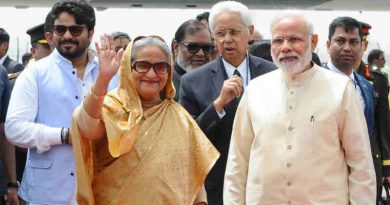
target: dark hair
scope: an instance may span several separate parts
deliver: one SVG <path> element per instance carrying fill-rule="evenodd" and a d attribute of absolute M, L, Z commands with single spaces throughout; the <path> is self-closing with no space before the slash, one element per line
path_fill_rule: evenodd
<path fill-rule="evenodd" d="M 6 30 L 2 28 L 0 28 L 0 44 L 4 42 L 7 42 L 8 44 L 10 37 Z"/>
<path fill-rule="evenodd" d="M 118 38 L 125 38 L 129 40 L 130 42 L 131 40 L 130 36 L 126 33 L 118 31 L 117 32 L 113 32 L 112 35 L 114 40 Z"/>
<path fill-rule="evenodd" d="M 322 66 L 322 64 L 319 57 L 316 53 L 312 52 L 312 62 L 313 62 L 319 66 Z"/>
<path fill-rule="evenodd" d="M 208 23 L 209 13 L 210 12 L 204 12 L 196 16 L 196 19 L 199 21 L 203 20 L 204 18 Z"/>
<path fill-rule="evenodd" d="M 353 29 L 358 29 L 359 34 L 361 41 L 363 36 L 362 32 L 361 25 L 356 19 L 349 17 L 339 17 L 335 19 L 334 19 L 329 26 L 329 30 L 328 39 L 330 41 L 335 32 L 336 28 L 340 27 L 344 29 L 347 33 L 353 32 L 355 30 Z"/>
<path fill-rule="evenodd" d="M 258 41 L 254 41 L 250 46 L 248 50 L 249 50 L 249 53 L 255 56 L 262 58 L 271 62 L 273 62 L 270 49 L 271 49 L 271 45 L 269 40 L 262 40 Z"/>
<path fill-rule="evenodd" d="M 26 53 L 22 55 L 22 61 L 23 63 L 27 61 L 29 61 L 32 56 L 32 54 L 30 53 Z"/>
<path fill-rule="evenodd" d="M 95 13 L 93 7 L 89 4 L 83 0 L 64 0 L 66 1 L 61 1 L 54 4 L 50 13 L 51 16 L 54 20 L 58 18 L 61 13 L 66 12 L 74 16 L 75 17 L 75 21 L 77 24 L 81 25 L 85 24 L 87 27 L 89 31 L 94 29 L 95 23 L 96 22 Z"/>
<path fill-rule="evenodd" d="M 180 25 L 175 34 L 174 40 L 177 42 L 182 42 L 185 37 L 185 35 L 194 35 L 195 33 L 205 29 L 206 30 L 208 31 L 208 28 L 203 24 L 200 21 L 193 19 L 185 21 L 183 24 Z"/>
<path fill-rule="evenodd" d="M 53 15 L 52 16 L 50 11 L 46 16 L 44 24 L 44 33 L 48 32 L 53 33 L 54 28 L 54 24 L 55 18 Z"/>
<path fill-rule="evenodd" d="M 368 64 L 370 64 L 371 65 L 374 59 L 378 59 L 382 56 L 384 56 L 384 52 L 383 51 L 378 49 L 373 49 L 375 50 L 371 50 L 367 58 L 368 62 Z"/>

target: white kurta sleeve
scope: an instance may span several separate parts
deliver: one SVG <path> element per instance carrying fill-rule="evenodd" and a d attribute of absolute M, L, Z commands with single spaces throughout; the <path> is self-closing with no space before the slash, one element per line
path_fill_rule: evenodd
<path fill-rule="evenodd" d="M 246 204 L 246 190 L 247 174 L 250 155 L 251 146 L 253 142 L 254 136 L 250 114 L 250 109 L 248 105 L 248 89 L 244 94 L 238 107 L 235 117 L 228 156 L 227 164 L 224 181 L 223 198 L 225 205 L 235 205 Z"/>
<path fill-rule="evenodd" d="M 50 149 L 52 145 L 56 145 L 61 144 L 61 128 L 54 127 L 50 127 L 46 125 L 35 122 L 38 110 L 38 86 L 31 68 L 26 68 L 19 76 L 14 86 L 10 100 L 5 125 L 5 130 L 7 138 L 10 142 L 18 146 L 26 148 L 36 148 L 38 153 L 41 153 Z"/>
<path fill-rule="evenodd" d="M 349 189 L 350 205 L 360 205 L 375 204 L 376 198 L 376 181 L 374 168 L 366 122 L 363 111 L 360 104 L 354 87 L 351 82 L 349 82 L 345 91 L 343 98 L 342 110 L 340 128 L 340 138 L 345 154 L 345 159 L 350 171 L 348 179 L 349 183 Z"/>

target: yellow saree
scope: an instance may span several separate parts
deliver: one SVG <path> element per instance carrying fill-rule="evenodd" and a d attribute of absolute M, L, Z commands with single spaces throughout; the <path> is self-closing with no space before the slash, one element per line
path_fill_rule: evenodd
<path fill-rule="evenodd" d="M 162 94 L 163 102 L 147 110 L 143 110 L 140 99 L 132 81 L 130 63 L 132 43 L 127 48 L 122 59 L 119 71 L 119 84 L 118 88 L 108 93 L 105 98 L 102 111 L 101 121 L 104 125 L 106 130 L 106 137 L 96 140 L 91 140 L 81 137 L 77 125 L 77 118 L 80 108 L 76 109 L 73 115 L 71 133 L 76 163 L 77 183 L 77 200 L 79 205 L 110 204 L 114 205 L 125 204 L 145 205 L 150 204 L 173 205 L 192 204 L 204 181 L 206 176 L 218 158 L 219 154 L 188 113 L 177 103 L 173 101 L 174 91 L 172 84 L 173 69 L 170 70 L 167 83 Z"/>

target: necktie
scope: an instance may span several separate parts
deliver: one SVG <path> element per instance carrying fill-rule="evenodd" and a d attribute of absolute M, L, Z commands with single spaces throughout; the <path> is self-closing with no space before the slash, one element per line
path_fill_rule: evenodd
<path fill-rule="evenodd" d="M 233 75 L 235 75 L 241 78 L 242 78 L 241 74 L 240 73 L 236 68 L 233 73 Z M 235 98 L 239 101 L 237 102 L 240 102 L 242 95 L 243 92 L 238 96 Z M 242 89 L 244 89 L 243 87 Z"/>

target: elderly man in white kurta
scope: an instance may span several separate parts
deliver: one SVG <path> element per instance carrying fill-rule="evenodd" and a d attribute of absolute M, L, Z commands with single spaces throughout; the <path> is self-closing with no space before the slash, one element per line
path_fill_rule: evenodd
<path fill-rule="evenodd" d="M 376 190 L 374 169 L 370 149 L 368 133 L 363 113 L 353 83 L 347 78 L 324 69 L 311 62 L 311 48 L 316 45 L 318 37 L 312 34 L 312 26 L 304 17 L 297 13 L 288 12 L 275 18 L 271 25 L 272 38 L 271 51 L 274 61 L 280 69 L 254 79 L 247 88 L 236 113 L 233 129 L 225 177 L 224 190 L 224 205 L 243 205 L 296 204 L 303 205 L 310 204 L 349 205 L 375 205 Z"/>

